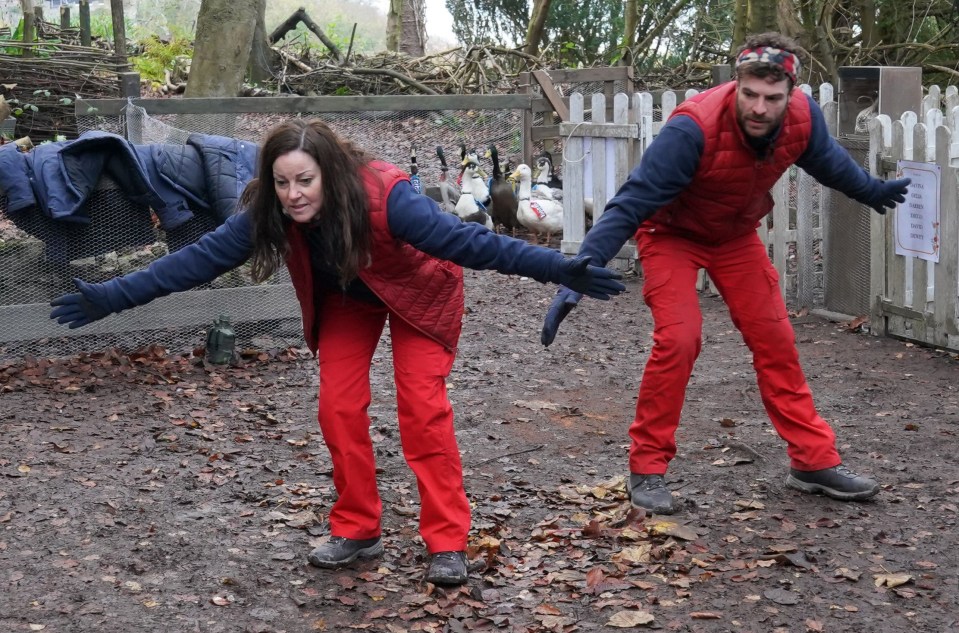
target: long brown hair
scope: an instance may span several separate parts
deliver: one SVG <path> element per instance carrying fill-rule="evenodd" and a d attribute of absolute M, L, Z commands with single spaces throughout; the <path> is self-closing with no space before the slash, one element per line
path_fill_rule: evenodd
<path fill-rule="evenodd" d="M 272 128 L 263 141 L 259 155 L 258 176 L 249 183 L 242 194 L 240 203 L 251 215 L 253 229 L 252 278 L 258 282 L 265 281 L 282 266 L 289 249 L 286 233 L 290 221 L 284 214 L 275 190 L 273 164 L 279 157 L 293 151 L 302 150 L 313 158 L 319 166 L 322 184 L 322 207 L 311 223 L 310 229 L 317 231 L 324 257 L 334 267 L 343 286 L 356 277 L 359 270 L 370 258 L 370 226 L 367 195 L 360 170 L 366 168 L 372 157 L 349 141 L 341 138 L 324 122 L 318 119 L 291 119 Z"/>

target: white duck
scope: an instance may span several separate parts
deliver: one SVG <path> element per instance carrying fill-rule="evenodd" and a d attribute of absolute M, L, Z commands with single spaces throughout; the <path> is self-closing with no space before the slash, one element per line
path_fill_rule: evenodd
<path fill-rule="evenodd" d="M 542 154 L 536 160 L 536 172 L 532 192 L 532 199 L 551 199 L 562 202 L 563 196 L 562 181 L 555 174 L 551 160 L 547 154 Z M 584 208 L 589 224 L 593 216 L 593 198 L 584 198 Z"/>
<path fill-rule="evenodd" d="M 479 172 L 478 165 L 474 162 L 467 162 L 463 166 L 461 189 L 461 194 L 454 208 L 454 213 L 464 221 L 470 221 L 482 224 L 493 230 L 493 222 L 485 208 L 485 201 L 489 196 L 489 190 Z"/>
<path fill-rule="evenodd" d="M 547 155 L 540 155 L 535 162 L 535 174 L 533 178 L 531 195 L 532 199 L 548 199 L 561 201 L 563 192 L 561 181 L 555 178 L 551 161 Z"/>
<path fill-rule="evenodd" d="M 528 165 L 520 164 L 512 175 L 519 184 L 517 218 L 522 225 L 535 234 L 545 234 L 547 245 L 553 233 L 562 233 L 563 223 L 563 206 L 558 201 L 546 199 L 531 199 L 532 185 L 532 172 Z"/>

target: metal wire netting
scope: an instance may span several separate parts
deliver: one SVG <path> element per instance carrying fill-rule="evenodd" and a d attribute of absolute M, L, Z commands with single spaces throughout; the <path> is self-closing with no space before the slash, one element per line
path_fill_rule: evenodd
<path fill-rule="evenodd" d="M 9 214 L 6 197 L 0 191 L 0 320 L 5 325 L 0 334 L 0 358 L 66 356 L 112 348 L 131 350 L 156 344 L 174 352 L 185 352 L 204 345 L 206 330 L 219 314 L 232 317 L 239 348 L 272 348 L 303 345 L 298 307 L 285 269 L 265 284 L 253 285 L 245 265 L 203 286 L 167 297 L 72 331 L 48 319 L 50 299 L 74 291 L 73 277 L 96 283 L 140 269 L 159 257 L 193 243 L 218 223 L 208 214 L 195 209 L 193 219 L 172 231 L 163 231 L 151 209 L 131 202 L 109 178 L 104 177 L 83 208 L 90 218 L 88 225 L 52 220 L 36 208 Z M 199 115 L 148 115 L 143 108 L 130 105 L 122 116 L 87 115 L 78 117 L 79 131 L 100 130 L 120 134 L 137 144 L 183 144 L 194 131 L 258 142 L 273 125 L 291 116 L 323 118 L 337 131 L 373 154 L 408 170 L 411 146 L 416 146 L 418 172 L 426 188 L 438 182 L 441 171 L 434 147 L 443 146 L 454 175 L 459 161 L 459 144 L 481 149 L 496 143 L 502 160 L 521 153 L 521 111 L 505 110 L 301 113 L 295 115 L 254 113 Z"/>

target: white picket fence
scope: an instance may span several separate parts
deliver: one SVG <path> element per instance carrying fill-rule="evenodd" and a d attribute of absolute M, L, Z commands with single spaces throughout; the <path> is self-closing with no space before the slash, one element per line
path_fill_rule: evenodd
<path fill-rule="evenodd" d="M 924 115 L 921 121 L 916 113 L 908 112 L 894 122 L 884 115 L 877 116 L 870 126 L 870 171 L 882 177 L 895 177 L 898 160 L 934 163 L 940 171 L 938 246 L 938 263 L 896 253 L 895 215 L 873 216 L 871 231 L 871 294 L 874 298 L 871 317 L 874 332 L 952 350 L 959 350 L 959 179 L 959 139 L 954 138 L 959 130 L 959 93 L 955 86 L 950 86 L 941 100 L 938 89 L 930 91 L 923 100 Z"/>
<path fill-rule="evenodd" d="M 940 263 L 932 264 L 895 254 L 893 246 L 894 214 L 871 214 L 869 230 L 869 261 L 864 264 L 863 281 L 855 280 L 854 292 L 861 293 L 872 317 L 872 331 L 948 349 L 959 349 L 957 318 L 959 223 L 957 219 L 956 169 L 959 165 L 959 141 L 952 138 L 959 125 L 959 90 L 950 85 L 943 94 L 934 86 L 923 99 L 923 122 L 913 113 L 907 113 L 895 124 L 882 115 L 874 120 L 867 159 L 871 173 L 887 178 L 898 159 L 936 162 L 942 167 L 942 224 L 940 228 Z M 583 94 L 573 93 L 570 98 L 570 120 L 561 124 L 560 132 L 565 138 L 563 151 L 564 235 L 560 250 L 569 254 L 577 253 L 587 230 L 583 198 L 591 198 L 597 221 L 606 203 L 614 195 L 681 99 L 676 93 L 666 91 L 656 104 L 652 93 L 616 94 L 609 109 L 604 94 L 591 94 L 588 112 Z M 801 169 L 790 169 L 772 189 L 776 207 L 758 229 L 780 276 L 783 291 L 800 307 L 823 308 L 822 292 L 824 278 L 848 276 L 848 270 L 829 269 L 830 263 L 822 254 L 823 220 L 839 201 Z M 834 134 L 838 107 L 831 84 L 822 84 L 817 97 Z M 627 260 L 636 259 L 635 244 L 628 243 L 616 257 Z M 702 277 L 700 288 L 708 287 L 708 278 Z M 682 98 L 688 98 L 698 92 L 690 89 Z M 811 95 L 811 88 L 806 84 L 800 88 Z"/>

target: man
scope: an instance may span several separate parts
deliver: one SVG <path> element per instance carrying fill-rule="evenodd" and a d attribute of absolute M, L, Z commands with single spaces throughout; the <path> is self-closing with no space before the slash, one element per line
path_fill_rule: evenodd
<path fill-rule="evenodd" d="M 820 493 L 846 501 L 864 500 L 878 494 L 878 483 L 845 467 L 836 449 L 834 432 L 816 410 L 799 362 L 794 335 L 778 285 L 777 274 L 755 229 L 774 204 L 769 190 L 791 164 L 798 165 L 824 184 L 883 213 L 905 199 L 909 179 L 882 181 L 868 175 L 830 135 L 818 104 L 796 87 L 799 66 L 797 43 L 775 32 L 750 37 L 737 56 L 736 79 L 697 95 L 679 106 L 584 240 L 579 255 L 590 255 L 597 266 L 606 264 L 629 238 L 636 236 L 644 278 L 643 297 L 654 319 L 653 346 L 641 383 L 631 434 L 629 489 L 632 505 L 661 515 L 674 512 L 674 500 L 662 477 L 676 452 L 675 438 L 688 381 L 701 348 L 702 317 L 695 286 L 698 269 L 705 269 L 724 299 L 732 319 L 752 353 L 762 400 L 775 429 L 786 442 L 791 467 L 785 484 L 808 493 Z M 546 315 L 542 336 L 543 345 L 551 344 L 561 321 L 579 301 L 579 294 L 562 287 Z"/>

